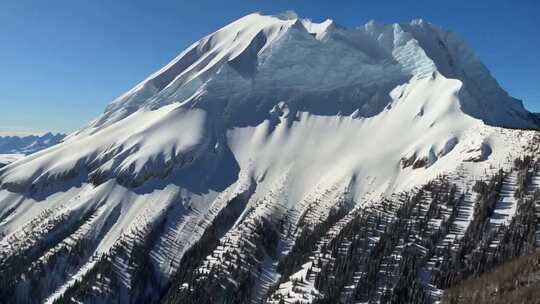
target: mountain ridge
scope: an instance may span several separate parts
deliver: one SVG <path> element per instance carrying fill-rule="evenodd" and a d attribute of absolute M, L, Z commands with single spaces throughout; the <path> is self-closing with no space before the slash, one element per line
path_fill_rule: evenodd
<path fill-rule="evenodd" d="M 338 26 L 328 26 L 329 20 L 317 24 L 307 19 L 302 19 L 293 13 L 285 18 L 270 16 L 263 16 L 256 13 L 242 18 L 234 22 L 220 30 L 205 37 L 191 46 L 173 61 L 125 94 L 116 99 L 107 110 L 114 110 L 116 106 L 124 100 L 131 102 L 137 96 L 137 92 L 156 78 L 162 79 L 172 67 L 177 67 L 179 63 L 186 64 L 191 63 L 191 57 L 187 56 L 195 49 L 202 49 L 203 58 L 207 52 L 221 52 L 218 58 L 226 57 L 230 64 L 234 65 L 234 58 L 243 55 L 248 57 L 248 47 L 256 46 L 258 37 L 266 41 L 255 52 L 261 52 L 262 56 L 267 47 L 278 40 L 281 35 L 286 35 L 289 30 L 309 33 L 316 36 L 314 40 L 320 41 L 328 36 L 344 34 L 353 36 L 365 32 L 367 36 L 374 36 L 377 41 L 381 45 L 375 54 L 385 48 L 390 50 L 400 43 L 406 43 L 419 44 L 420 52 L 417 58 L 426 57 L 424 63 L 420 60 L 411 64 L 426 64 L 426 67 L 417 67 L 421 69 L 426 69 L 428 74 L 436 69 L 447 78 L 467 78 L 467 74 L 471 74 L 475 81 L 481 80 L 489 94 L 498 94 L 508 97 L 507 95 L 490 75 L 485 66 L 481 64 L 476 56 L 455 33 L 444 31 L 420 19 L 413 20 L 408 24 L 400 24 L 396 23 L 389 25 L 369 21 L 365 26 L 349 29 Z M 226 45 L 217 49 L 212 46 L 212 40 Z M 366 45 L 360 50 L 369 55 L 370 44 Z M 454 69 L 463 69 L 463 61 L 472 66 L 467 68 L 467 72 Z M 169 81 L 164 81 L 168 85 L 172 85 L 174 80 L 174 72 Z M 246 28 L 254 27 L 251 33 L 244 34 Z M 186 71 L 180 67 L 178 75 L 185 75 Z M 166 84 L 157 85 L 158 91 L 164 89 Z M 241 41 L 232 47 L 227 43 L 233 43 L 237 40 Z M 516 108 L 523 108 L 518 100 L 512 100 L 518 103 Z M 307 28 L 312 27 L 316 29 L 310 32 Z M 238 37 L 237 33 L 242 33 L 243 37 Z M 456 55 L 457 50 L 464 54 Z M 480 116 L 478 112 L 470 114 Z M 189 71 L 194 68 L 185 67 Z M 176 79 L 177 83 L 183 79 Z"/>
<path fill-rule="evenodd" d="M 81 161 L 89 166 L 97 177 L 116 176 L 125 171 L 133 181 L 155 175 L 184 157 L 178 146 L 178 140 L 167 126 L 153 118 L 160 111 L 171 120 L 182 120 L 172 117 L 186 111 L 195 114 L 202 110 L 206 117 L 193 125 L 184 125 L 188 133 L 203 134 L 196 146 L 193 157 L 197 157 L 211 146 L 219 146 L 227 150 L 227 133 L 233 128 L 261 125 L 266 120 L 275 121 L 273 109 L 285 106 L 290 117 L 302 112 L 321 116 L 335 115 L 362 118 L 375 117 L 392 107 L 395 97 L 389 97 L 392 90 L 401 85 L 430 77 L 434 79 L 442 71 L 451 75 L 453 64 L 461 76 L 462 87 L 457 91 L 460 108 L 468 116 L 481 117 L 488 123 L 496 119 L 501 126 L 532 127 L 536 124 L 530 114 L 517 102 L 509 97 L 490 76 L 488 71 L 462 43 L 450 33 L 445 35 L 449 48 L 433 44 L 431 40 L 442 42 L 439 30 L 421 20 L 410 22 L 409 28 L 396 24 L 386 26 L 372 22 L 361 28 L 349 30 L 336 27 L 321 26 L 305 19 L 276 17 L 252 14 L 238 20 L 195 43 L 162 69 L 111 103 L 104 114 L 86 127 L 67 137 L 66 142 L 86 141 L 97 133 L 110 134 L 110 139 L 103 141 L 107 136 L 99 136 L 103 146 L 91 149 L 85 148 L 65 154 L 80 155 L 70 163 L 55 164 L 54 168 L 66 168 L 59 171 L 33 166 L 29 172 L 39 169 L 49 173 L 41 176 L 46 180 L 53 176 L 61 176 L 77 167 Z M 103 131 L 110 126 L 127 124 L 137 114 L 140 121 L 155 121 L 147 125 L 128 127 L 140 131 L 137 136 L 131 130 L 130 141 L 120 144 L 115 139 L 116 131 Z M 145 154 L 129 153 L 146 146 L 142 137 L 164 136 L 167 147 Z M 21 180 L 11 180 L 7 172 L 0 172 L 0 178 L 6 180 L 5 184 L 22 184 Z M 444 68 L 439 68 L 425 51 L 440 57 L 451 56 L 437 61 Z M 470 79 L 487 84 L 481 88 L 469 84 Z M 436 38 L 415 40 L 426 32 Z M 140 177 L 133 175 L 146 166 L 147 173 Z M 320 32 L 313 37 L 304 24 Z M 460 49 L 464 55 L 454 55 L 451 48 Z M 486 101 L 500 104 L 495 107 L 485 105 Z M 424 112 L 423 106 L 419 104 L 418 113 Z M 165 114 L 165 105 L 172 111 Z M 110 164 L 110 157 L 119 160 Z M 60 152 L 55 158 L 63 159 Z"/>
<path fill-rule="evenodd" d="M 34 153 L 47 147 L 51 146 L 60 142 L 65 136 L 65 134 L 59 133 L 54 134 L 50 132 L 48 132 L 41 135 L 26 135 L 22 136 L 16 135 L 10 135 L 0 136 L 0 154 L 10 154 L 18 153 L 29 154 Z"/>
<path fill-rule="evenodd" d="M 58 143 L 66 136 L 60 133 L 55 134 L 48 132 L 41 135 L 11 135 L 6 132 L 5 135 L 0 136 L 0 168 L 25 156 L 39 151 L 45 149 Z"/>

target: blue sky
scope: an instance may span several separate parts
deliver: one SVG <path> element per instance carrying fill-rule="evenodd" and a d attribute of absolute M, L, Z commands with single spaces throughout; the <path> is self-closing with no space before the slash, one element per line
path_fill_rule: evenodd
<path fill-rule="evenodd" d="M 0 7 L 0 131 L 72 131 L 99 115 L 110 101 L 165 64 L 188 45 L 205 35 L 242 16 L 255 11 L 272 14 L 292 9 L 300 15 L 317 21 L 331 18 L 341 25 L 350 27 L 364 24 L 372 19 L 384 22 L 407 22 L 416 18 L 423 18 L 442 27 L 458 32 L 478 54 L 504 88 L 512 95 L 523 100 L 527 108 L 533 111 L 540 111 L 540 0 L 435 1 L 431 0 L 402 1 L 365 1 L 239 0 L 220 1 L 122 0 L 1 0 Z"/>

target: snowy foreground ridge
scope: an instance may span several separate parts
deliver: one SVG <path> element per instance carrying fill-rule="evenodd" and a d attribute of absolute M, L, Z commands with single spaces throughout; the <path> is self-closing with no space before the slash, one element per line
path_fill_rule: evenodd
<path fill-rule="evenodd" d="M 521 201 L 515 196 L 532 197 L 538 184 L 523 186 L 522 171 L 536 177 L 535 158 L 517 166 L 514 160 L 535 150 L 537 121 L 519 101 L 509 96 L 459 37 L 420 19 L 407 24 L 383 24 L 372 22 L 354 29 L 343 28 L 329 19 L 319 24 L 290 13 L 274 16 L 256 14 L 248 15 L 197 41 L 161 69 L 112 102 L 101 116 L 54 146 L 0 167 L 0 298 L 12 303 L 70 302 L 121 303 L 161 302 L 176 303 L 235 303 L 292 302 L 312 303 L 330 299 L 335 303 L 387 302 L 411 296 L 419 303 L 440 301 L 443 290 L 470 273 L 450 274 L 442 268 L 451 251 L 472 250 L 462 239 L 486 245 L 487 260 L 504 261 L 496 249 L 521 215 Z M 345 269 L 357 269 L 342 278 L 333 273 L 346 253 L 352 255 Z M 418 279 L 406 282 L 419 293 L 403 295 L 403 283 L 418 274 Z M 484 216 L 475 211 L 485 200 L 489 206 Z M 410 225 L 411 230 L 394 232 L 390 242 L 389 231 Z M 482 191 L 498 192 L 491 202 Z M 411 262 L 412 256 L 423 256 L 422 261 Z"/>

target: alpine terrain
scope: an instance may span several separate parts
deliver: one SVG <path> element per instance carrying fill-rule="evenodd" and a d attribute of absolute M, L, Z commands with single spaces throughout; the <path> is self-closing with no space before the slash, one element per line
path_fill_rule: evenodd
<path fill-rule="evenodd" d="M 406 24 L 369 23 L 357 28 L 344 28 L 329 20 L 317 23 L 288 12 L 277 16 L 250 14 L 197 41 L 161 69 L 110 103 L 102 115 L 50 148 L 26 156 L 0 168 L 0 303 L 473 303 L 474 293 L 459 297 L 460 287 L 512 259 L 531 254 L 540 246 L 540 172 L 538 118 L 526 110 L 520 101 L 508 96 L 470 48 L 458 36 L 419 19 Z M 523 280 L 523 286 L 540 282 L 539 272 Z M 509 289 L 493 288 L 490 296 L 502 295 Z"/>
<path fill-rule="evenodd" d="M 41 135 L 28 135 L 24 136 L 12 135 L 4 135 L 0 134 L 0 167 L 4 166 L 11 162 L 16 160 L 24 156 L 47 148 L 60 142 L 65 136 L 64 134 L 54 134 L 49 132 Z"/>

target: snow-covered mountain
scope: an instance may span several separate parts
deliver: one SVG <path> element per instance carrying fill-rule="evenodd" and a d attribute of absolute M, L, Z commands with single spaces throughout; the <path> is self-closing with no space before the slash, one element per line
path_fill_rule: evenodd
<path fill-rule="evenodd" d="M 538 139 L 537 118 L 503 90 L 482 63 L 458 36 L 419 19 L 407 24 L 381 24 L 374 22 L 350 30 L 329 20 L 318 23 L 287 13 L 278 16 L 248 15 L 197 41 L 164 67 L 112 102 L 101 116 L 51 148 L 30 155 L 0 169 L 0 286 L 2 298 L 20 302 L 131 302 L 214 303 L 352 301 L 385 302 L 405 297 L 404 290 L 414 290 L 417 301 L 437 302 L 442 290 L 473 271 L 450 274 L 441 265 L 452 268 L 450 255 L 463 251 L 464 255 L 483 250 L 495 263 L 504 258 L 485 248 L 498 248 L 513 226 L 536 220 L 521 217 L 521 198 L 535 198 Z M 462 239 L 488 245 L 479 249 Z M 513 159 L 533 155 L 516 164 Z"/>
<path fill-rule="evenodd" d="M 0 136 L 0 154 L 18 153 L 23 154 L 30 154 L 47 148 L 61 142 L 65 135 L 60 133 L 54 134 L 49 132 L 41 135 L 32 135 L 20 136 L 12 135 Z"/>
<path fill-rule="evenodd" d="M 49 132 L 42 135 L 25 135 L 27 136 L 10 135 L 0 136 L 0 167 L 1 167 L 26 155 L 45 149 L 58 143 L 66 136 L 63 134 L 53 134 Z"/>

